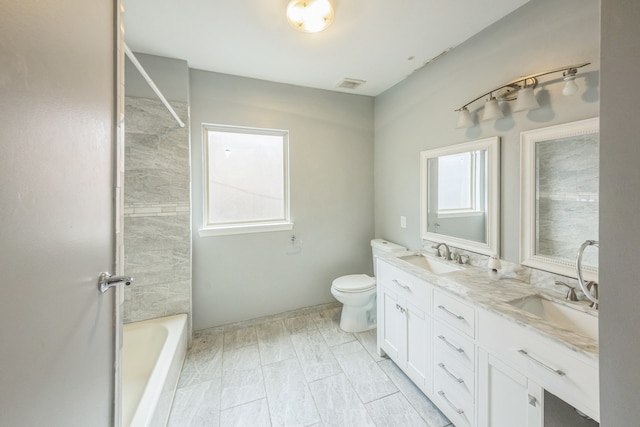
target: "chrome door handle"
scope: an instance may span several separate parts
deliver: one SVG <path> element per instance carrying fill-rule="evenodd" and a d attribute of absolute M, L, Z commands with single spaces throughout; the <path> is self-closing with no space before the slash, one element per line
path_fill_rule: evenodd
<path fill-rule="evenodd" d="M 133 282 L 133 278 L 129 276 L 115 276 L 110 273 L 102 272 L 99 277 L 98 283 L 99 291 L 102 293 L 104 293 L 111 288 L 117 286 L 121 285 L 130 286 Z"/>
<path fill-rule="evenodd" d="M 443 335 L 439 335 L 438 338 L 441 340 L 451 348 L 457 352 L 460 353 L 465 353 L 464 349 L 458 347 L 452 343 L 445 337 Z"/>
<path fill-rule="evenodd" d="M 449 400 L 444 391 L 440 390 L 438 393 L 447 403 L 455 412 L 461 415 L 464 414 L 464 410 L 459 408 Z"/>

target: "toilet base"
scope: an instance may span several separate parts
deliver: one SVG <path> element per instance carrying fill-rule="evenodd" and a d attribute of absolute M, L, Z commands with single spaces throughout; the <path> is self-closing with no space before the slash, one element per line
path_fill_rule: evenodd
<path fill-rule="evenodd" d="M 340 322 L 340 327 L 343 331 L 352 333 L 363 332 L 376 328 L 377 324 L 377 313 L 375 299 L 375 297 L 373 303 L 369 304 L 365 307 L 359 306 L 351 306 L 343 304 Z"/>

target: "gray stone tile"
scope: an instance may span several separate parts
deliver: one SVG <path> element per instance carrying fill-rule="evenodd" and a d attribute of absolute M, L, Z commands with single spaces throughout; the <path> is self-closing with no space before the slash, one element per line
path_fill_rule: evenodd
<path fill-rule="evenodd" d="M 312 318 L 309 314 L 302 314 L 297 316 L 289 317 L 284 319 L 284 323 L 285 327 L 290 334 L 294 334 L 304 332 L 311 330 L 317 329 L 317 328 Z"/>
<path fill-rule="evenodd" d="M 395 393 L 399 390 L 372 358 L 359 342 L 356 341 L 344 344 L 338 346 L 332 347 L 332 352 L 360 398 L 362 402 L 367 403 Z"/>
<path fill-rule="evenodd" d="M 265 397 L 265 391 L 264 384 L 257 345 L 252 345 L 233 350 L 223 352 L 222 379 L 221 406 L 222 410 L 235 406 L 250 402 Z"/>
<path fill-rule="evenodd" d="M 375 426 L 372 420 L 361 401 L 344 374 L 340 374 L 310 383 L 309 386 L 313 395 L 324 426 L 347 427 L 356 427 Z"/>
<path fill-rule="evenodd" d="M 225 427 L 267 427 L 271 426 L 269 415 L 269 411 L 266 399 L 261 399 L 238 406 L 222 411 L 220 416 L 221 420 L 221 425 Z"/>
<path fill-rule="evenodd" d="M 308 382 L 314 381 L 341 373 L 342 371 L 337 361 L 327 345 L 320 332 L 315 330 L 300 334 L 292 335 L 291 339 L 305 376 Z"/>
<path fill-rule="evenodd" d="M 395 393 L 395 394 L 376 400 L 365 405 L 367 410 L 377 427 L 396 427 L 400 426 L 407 427 L 430 427 L 409 403 L 402 393 Z"/>
<path fill-rule="evenodd" d="M 330 309 L 313 313 L 312 312 L 311 317 L 318 329 L 329 346 L 333 346 L 349 342 L 354 341 L 355 337 L 352 333 L 348 333 L 342 330 L 339 326 L 341 311 L 341 307 L 339 307 Z"/>
<path fill-rule="evenodd" d="M 216 378 L 221 378 L 222 374 L 223 334 L 221 330 L 208 330 L 204 331 L 198 331 L 194 336 L 192 346 L 187 353 L 178 385 L 178 387 L 184 387 L 196 384 Z"/>
<path fill-rule="evenodd" d="M 261 361 L 263 365 L 297 357 L 289 335 L 285 328 L 282 320 L 278 320 L 272 322 L 256 325 L 256 330 Z"/>
<path fill-rule="evenodd" d="M 220 404 L 221 382 L 220 377 L 213 380 L 178 389 L 176 393 L 167 427 L 215 427 L 220 426 Z"/>
<path fill-rule="evenodd" d="M 257 338 L 255 326 L 254 325 L 235 328 L 225 329 L 224 336 L 224 345 L 225 351 L 240 348 L 246 346 L 257 344 Z"/>
<path fill-rule="evenodd" d="M 356 338 L 362 345 L 376 362 L 384 360 L 385 358 L 379 356 L 377 352 L 377 329 L 373 329 L 368 331 L 356 333 L 354 334 Z"/>
<path fill-rule="evenodd" d="M 392 360 L 388 359 L 377 363 L 394 383 L 422 418 L 427 422 L 430 427 L 444 427 L 452 424 L 427 397 L 422 392 L 400 369 Z"/>
<path fill-rule="evenodd" d="M 272 422 L 272 426 L 306 426 L 319 422 L 320 418 L 300 364 L 298 360 L 294 358 L 271 364 L 263 367 L 263 373 Z"/>

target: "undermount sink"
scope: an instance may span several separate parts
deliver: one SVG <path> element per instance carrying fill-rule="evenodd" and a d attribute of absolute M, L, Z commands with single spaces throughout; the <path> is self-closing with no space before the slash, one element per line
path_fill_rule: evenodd
<path fill-rule="evenodd" d="M 535 316 L 545 320 L 564 329 L 570 330 L 598 341 L 598 317 L 583 311 L 573 308 L 561 303 L 548 299 L 543 296 L 538 294 L 534 294 L 526 297 L 517 299 L 509 302 L 510 305 L 523 310 Z"/>
<path fill-rule="evenodd" d="M 461 270 L 461 268 L 451 264 L 441 261 L 436 260 L 432 258 L 428 258 L 423 255 L 419 254 L 414 254 L 400 257 L 398 258 L 411 264 L 424 269 L 432 273 L 439 274 L 447 273 Z"/>

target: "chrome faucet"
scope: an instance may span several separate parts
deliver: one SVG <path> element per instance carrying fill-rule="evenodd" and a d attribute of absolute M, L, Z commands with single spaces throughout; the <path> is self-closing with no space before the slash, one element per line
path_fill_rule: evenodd
<path fill-rule="evenodd" d="M 440 257 L 440 247 L 443 246 L 444 248 L 444 254 L 442 255 L 445 259 L 446 260 L 452 260 L 451 256 L 451 252 L 449 246 L 445 243 L 440 243 L 433 246 L 431 247 L 436 250 L 436 255 Z"/>
<path fill-rule="evenodd" d="M 598 300 L 598 285 L 599 284 L 594 281 L 588 281 L 586 285 L 587 285 L 587 290 L 589 290 L 594 298 L 594 299 Z M 596 309 L 594 310 L 598 310 L 598 303 L 597 301 L 590 304 L 590 307 Z"/>
<path fill-rule="evenodd" d="M 575 292 L 575 288 L 562 281 L 555 281 L 556 286 L 557 285 L 561 285 L 565 286 L 569 289 L 567 293 L 565 298 L 568 300 L 573 301 L 579 301 Z"/>

